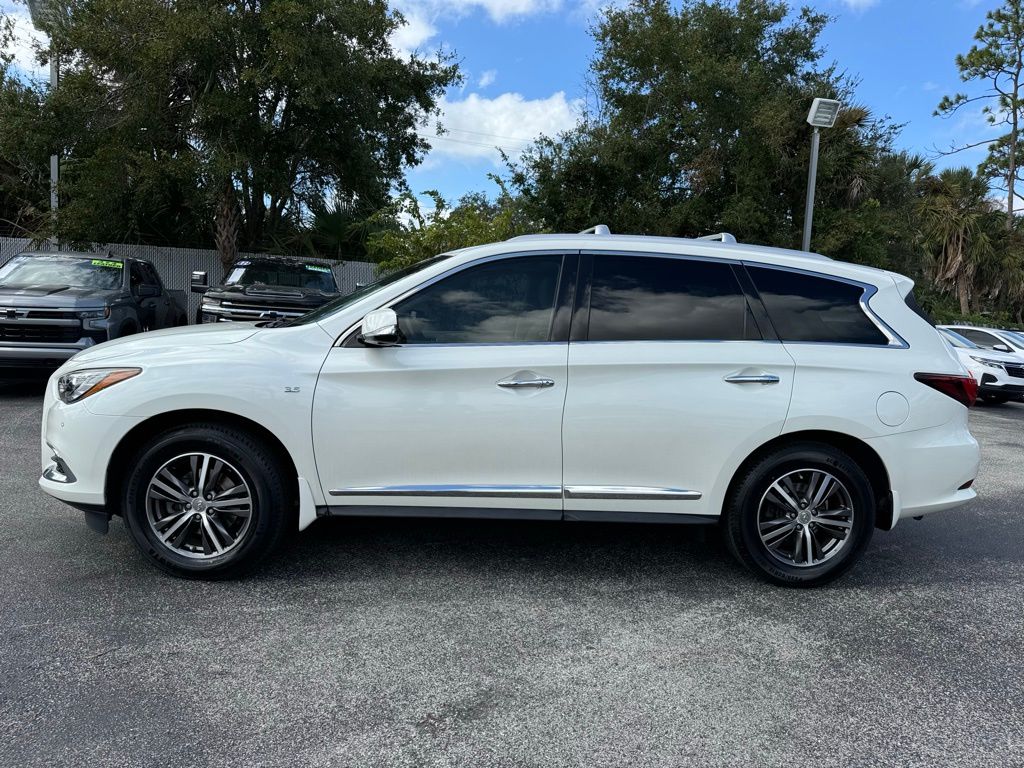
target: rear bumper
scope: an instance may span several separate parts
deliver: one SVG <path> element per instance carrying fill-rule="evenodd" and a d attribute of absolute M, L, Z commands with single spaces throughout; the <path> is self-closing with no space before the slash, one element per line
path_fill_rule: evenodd
<path fill-rule="evenodd" d="M 962 506 L 977 497 L 971 485 L 977 476 L 980 462 L 980 452 L 978 444 L 968 430 L 965 415 L 962 423 L 873 438 L 866 441 L 881 457 L 889 473 L 893 496 L 892 527 L 902 518 L 917 517 Z"/>

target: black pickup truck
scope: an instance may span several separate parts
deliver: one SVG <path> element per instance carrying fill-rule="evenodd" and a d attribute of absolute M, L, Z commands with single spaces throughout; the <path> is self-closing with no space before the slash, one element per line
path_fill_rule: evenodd
<path fill-rule="evenodd" d="M 53 370 L 77 352 L 99 343 L 143 331 L 188 324 L 183 292 L 166 289 L 152 264 L 147 261 L 87 253 L 26 253 L 15 256 L 0 268 L 0 378 L 10 378 L 34 370 Z"/>
<path fill-rule="evenodd" d="M 306 260 L 273 256 L 260 256 L 236 260 L 227 271 L 223 284 L 211 287 L 206 272 L 194 272 L 192 276 L 192 291 L 204 294 L 196 319 L 197 323 L 232 321 L 262 321 L 288 319 L 300 316 L 339 296 L 339 289 L 331 268 L 327 264 Z"/>

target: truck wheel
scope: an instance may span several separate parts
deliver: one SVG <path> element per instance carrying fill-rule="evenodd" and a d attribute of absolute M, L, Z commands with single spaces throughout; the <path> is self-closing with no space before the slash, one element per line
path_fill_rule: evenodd
<path fill-rule="evenodd" d="M 124 518 L 133 539 L 145 557 L 157 567 L 178 577 L 217 579 L 236 577 L 255 567 L 287 538 L 288 531 L 297 526 L 293 495 L 278 459 L 263 441 L 242 430 L 215 424 L 194 424 L 164 432 L 143 450 L 129 471 L 124 492 Z"/>
<path fill-rule="evenodd" d="M 722 523 L 728 548 L 739 561 L 766 580 L 786 586 L 810 587 L 826 583 L 840 576 L 857 561 L 870 541 L 875 523 L 876 503 L 869 480 L 858 464 L 842 451 L 824 443 L 804 442 L 784 447 L 762 458 L 739 477 L 726 502 Z"/>
<path fill-rule="evenodd" d="M 123 338 L 138 333 L 138 327 L 132 320 L 121 324 L 117 338 Z"/>

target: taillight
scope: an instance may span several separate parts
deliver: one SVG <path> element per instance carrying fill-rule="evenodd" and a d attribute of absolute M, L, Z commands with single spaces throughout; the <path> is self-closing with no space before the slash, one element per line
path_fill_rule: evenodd
<path fill-rule="evenodd" d="M 972 376 L 945 374 L 921 373 L 915 373 L 915 379 L 956 400 L 968 408 L 974 406 L 978 393 L 978 383 Z"/>

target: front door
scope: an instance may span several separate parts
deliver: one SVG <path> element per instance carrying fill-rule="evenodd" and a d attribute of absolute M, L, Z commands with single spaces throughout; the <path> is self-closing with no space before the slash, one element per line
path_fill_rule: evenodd
<path fill-rule="evenodd" d="M 564 418 L 564 462 L 565 514 L 567 518 L 613 519 L 617 515 L 670 513 L 716 515 L 721 511 L 709 500 L 720 499 L 731 472 L 753 448 L 780 434 L 785 421 L 793 385 L 794 362 L 782 344 L 773 341 L 766 318 L 760 324 L 741 284 L 746 281 L 741 265 L 676 256 L 596 254 L 584 257 L 583 273 L 593 272 L 573 323 L 569 360 L 570 383 Z"/>
<path fill-rule="evenodd" d="M 567 385 L 567 319 L 564 333 L 555 319 L 567 313 L 555 311 L 575 282 L 576 255 L 548 254 L 505 256 L 466 265 L 389 304 L 395 309 L 404 339 L 398 347 L 374 348 L 356 342 L 357 331 L 331 350 L 319 377 L 313 405 L 313 440 L 320 479 L 328 504 L 352 513 L 426 513 L 475 515 L 486 509 L 497 515 L 555 518 L 561 517 L 561 420 Z"/>

